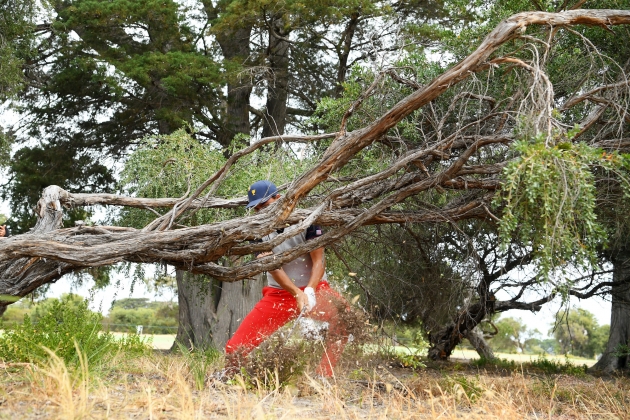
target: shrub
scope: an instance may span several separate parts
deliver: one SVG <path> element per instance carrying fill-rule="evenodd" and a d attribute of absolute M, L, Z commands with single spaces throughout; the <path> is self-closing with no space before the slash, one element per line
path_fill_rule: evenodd
<path fill-rule="evenodd" d="M 123 352 L 133 355 L 144 354 L 149 348 L 137 335 L 130 335 L 118 341 L 112 334 L 101 332 L 101 325 L 102 315 L 89 310 L 87 301 L 77 302 L 72 296 L 65 296 L 58 300 L 52 300 L 47 311 L 40 313 L 36 322 L 29 314 L 25 315 L 23 324 L 15 325 L 14 329 L 5 333 L 0 339 L 0 359 L 11 362 L 26 362 L 41 363 L 49 358 L 46 348 L 51 350 L 68 365 L 78 366 L 79 362 L 78 348 L 84 354 L 90 367 L 94 367 L 110 360 L 119 352 Z"/>
<path fill-rule="evenodd" d="M 471 360 L 470 365 L 481 369 L 488 368 L 493 368 L 506 370 L 511 371 L 517 371 L 518 367 L 515 361 L 499 358 L 489 359 L 482 357 L 478 359 Z"/>
<path fill-rule="evenodd" d="M 302 375 L 308 366 L 316 366 L 322 354 L 322 346 L 320 342 L 300 339 L 287 340 L 280 334 L 276 334 L 265 341 L 246 357 L 243 357 L 237 353 L 231 356 L 240 360 L 235 364 L 241 366 L 241 373 L 249 386 L 273 389 L 288 385 L 296 378 Z"/>
<path fill-rule="evenodd" d="M 587 367 L 586 365 L 574 365 L 567 359 L 565 359 L 564 363 L 548 359 L 543 355 L 531 362 L 530 366 L 535 369 L 541 370 L 544 374 L 564 374 L 578 376 L 582 376 L 586 373 Z"/>

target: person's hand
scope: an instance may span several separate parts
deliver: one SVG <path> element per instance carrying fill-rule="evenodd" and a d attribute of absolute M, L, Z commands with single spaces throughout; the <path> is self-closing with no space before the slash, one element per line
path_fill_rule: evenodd
<path fill-rule="evenodd" d="M 316 304 L 316 300 L 315 291 L 312 287 L 307 287 L 303 290 L 308 299 L 308 308 L 307 306 L 308 311 L 312 311 Z"/>
<path fill-rule="evenodd" d="M 258 259 L 271 255 L 273 255 L 273 252 L 271 251 L 267 251 L 269 252 L 263 252 L 257 255 L 256 258 Z"/>
<path fill-rule="evenodd" d="M 0 228 L 0 238 L 4 238 L 6 235 L 6 227 L 5 225 L 1 225 Z"/>
<path fill-rule="evenodd" d="M 302 290 L 298 289 L 296 294 L 295 297 L 297 304 L 298 308 L 298 312 L 301 313 L 303 308 L 305 308 L 308 312 L 309 300 L 307 296 Z"/>

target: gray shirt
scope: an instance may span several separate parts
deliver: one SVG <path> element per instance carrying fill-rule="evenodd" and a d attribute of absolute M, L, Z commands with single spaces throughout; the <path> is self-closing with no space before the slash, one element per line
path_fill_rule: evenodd
<path fill-rule="evenodd" d="M 309 252 L 282 266 L 282 268 L 297 287 L 303 287 L 307 286 L 312 272 L 313 262 Z M 290 238 L 273 248 L 273 253 L 278 254 L 296 247 L 307 241 L 307 231 L 304 231 Z M 268 286 L 276 288 L 282 288 L 269 273 L 268 276 Z M 321 228 L 316 227 L 312 227 L 308 229 L 313 237 L 321 236 Z M 266 242 L 276 237 L 280 233 L 274 232 L 264 237 L 262 241 Z M 326 281 L 325 271 L 322 279 Z"/>

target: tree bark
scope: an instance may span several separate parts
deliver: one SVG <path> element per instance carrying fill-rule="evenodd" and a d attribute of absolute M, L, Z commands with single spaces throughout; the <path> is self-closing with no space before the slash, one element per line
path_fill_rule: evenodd
<path fill-rule="evenodd" d="M 227 102 L 225 116 L 221 130 L 217 135 L 217 140 L 222 147 L 226 149 L 233 145 L 232 141 L 237 134 L 250 135 L 250 124 L 249 115 L 250 97 L 252 90 L 252 85 L 248 77 L 244 76 L 233 75 L 228 79 L 227 94 Z M 250 43 L 251 25 L 246 25 L 228 32 L 227 30 L 217 34 L 217 41 L 220 45 L 225 61 L 232 61 L 237 65 L 241 65 L 245 63 L 250 55 Z M 238 148 L 240 148 L 247 145 L 242 141 Z"/>
<path fill-rule="evenodd" d="M 340 42 L 337 49 L 337 53 L 339 61 L 337 72 L 336 85 L 334 93 L 334 97 L 340 98 L 344 90 L 343 85 L 345 81 L 348 68 L 348 60 L 352 47 L 352 43 L 359 21 L 360 14 L 356 12 L 351 15 L 351 16 L 342 35 Z"/>
<path fill-rule="evenodd" d="M 437 332 L 429 334 L 429 340 L 431 345 L 428 352 L 428 357 L 433 360 L 445 360 L 449 358 L 457 345 L 461 343 L 462 339 L 472 337 L 472 341 L 476 339 L 472 332 L 485 317 L 488 312 L 487 308 L 479 303 L 476 303 L 466 308 L 457 315 L 454 321 Z"/>
<path fill-rule="evenodd" d="M 7 306 L 15 301 L 15 299 L 8 299 L 4 296 L 19 297 L 25 296 L 44 284 L 54 282 L 64 274 L 73 271 L 73 265 L 65 262 L 35 257 L 24 257 L 6 261 L 0 264 L 0 317 L 6 310 Z M 23 235 L 27 237 L 43 234 L 58 229 L 62 226 L 62 203 L 69 193 L 57 186 L 50 186 L 45 188 L 37 205 L 36 211 L 38 218 L 36 225 L 31 231 Z M 2 239 L 5 244 L 13 241 L 15 237 Z"/>
<path fill-rule="evenodd" d="M 590 370 L 595 373 L 609 374 L 617 371 L 630 370 L 630 357 L 627 355 L 618 355 L 619 346 L 630 346 L 630 248 L 625 248 L 611 258 L 613 265 L 613 284 L 611 288 L 612 305 L 611 316 L 610 333 L 606 348 L 601 357 L 598 361 Z"/>
<path fill-rule="evenodd" d="M 243 319 L 247 315 L 262 296 L 262 274 L 257 275 L 255 279 L 228 283 L 222 283 L 202 275 L 195 275 L 179 269 L 176 274 L 179 307 L 177 336 L 172 349 L 176 349 L 179 342 L 188 348 L 196 348 L 201 349 L 212 347 L 219 349 L 223 349 L 227 341 L 234 333 Z"/>
<path fill-rule="evenodd" d="M 201 275 L 195 275 L 181 270 L 177 270 L 176 275 L 178 298 L 179 311 L 178 318 L 178 328 L 173 350 L 177 349 L 178 343 L 190 348 L 194 348 L 203 349 L 209 346 L 217 347 L 213 342 L 213 337 L 211 325 L 216 314 L 216 306 L 215 299 L 216 293 L 213 289 L 212 281 L 208 281 L 209 277 Z"/>
<path fill-rule="evenodd" d="M 483 337 L 483 335 L 478 328 L 475 328 L 466 334 L 466 337 L 482 359 L 490 360 L 495 358 L 492 348 L 488 344 Z"/>
<path fill-rule="evenodd" d="M 269 44 L 268 48 L 269 64 L 271 73 L 268 84 L 266 108 L 264 112 L 264 119 L 262 137 L 267 137 L 280 135 L 284 134 L 286 125 L 289 73 L 289 44 L 286 40 L 289 34 L 289 30 L 285 30 L 284 20 L 282 16 L 274 17 L 270 24 L 269 33 Z"/>
<path fill-rule="evenodd" d="M 262 298 L 263 277 L 262 273 L 255 276 L 255 279 L 228 283 L 224 282 L 220 282 L 221 295 L 216 308 L 216 317 L 212 325 L 213 340 L 215 345 L 224 348 L 226 343 L 240 325 L 245 316 L 251 311 L 256 303 Z"/>

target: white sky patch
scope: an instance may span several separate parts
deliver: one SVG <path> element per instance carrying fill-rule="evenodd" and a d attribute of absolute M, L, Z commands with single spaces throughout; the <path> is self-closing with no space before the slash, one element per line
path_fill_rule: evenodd
<path fill-rule="evenodd" d="M 512 310 L 502 313 L 501 318 L 505 318 L 510 317 L 521 320 L 530 329 L 538 329 L 543 338 L 552 336 L 551 330 L 553 327 L 557 312 L 566 310 L 566 306 L 562 307 L 560 299 L 556 299 L 546 304 L 539 312 L 535 312 L 520 310 Z M 585 300 L 580 300 L 572 296 L 569 302 L 569 307 L 574 308 L 582 308 L 594 314 L 599 325 L 610 325 L 611 317 L 611 303 L 600 298 L 595 297 Z"/>
<path fill-rule="evenodd" d="M 148 44 L 150 40 L 150 36 L 149 35 L 148 30 L 140 25 L 134 25 L 132 26 L 127 26 L 123 27 L 123 29 L 127 35 L 130 35 L 132 39 L 136 42 L 143 44 Z"/>

